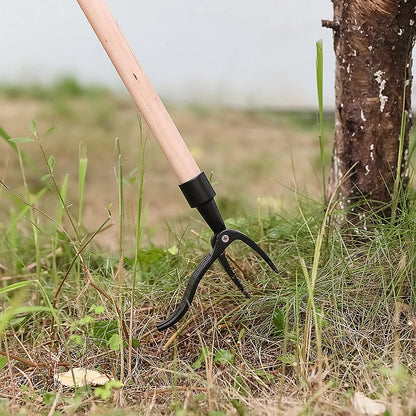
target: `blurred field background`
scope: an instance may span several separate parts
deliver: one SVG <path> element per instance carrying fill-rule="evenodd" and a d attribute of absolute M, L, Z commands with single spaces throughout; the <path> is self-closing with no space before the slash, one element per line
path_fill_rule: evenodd
<path fill-rule="evenodd" d="M 108 206 L 112 204 L 112 226 L 95 240 L 106 250 L 115 250 L 118 246 L 117 208 L 118 192 L 116 174 L 115 137 L 120 139 L 124 174 L 128 183 L 138 165 L 140 140 L 146 140 L 144 196 L 145 210 L 145 244 L 165 245 L 192 229 L 197 230 L 202 226 L 197 215 L 188 206 L 178 188 L 176 179 L 158 147 L 147 131 L 143 121 L 140 134 L 140 118 L 129 96 L 100 87 L 85 86 L 72 77 L 64 77 L 47 87 L 36 85 L 29 86 L 7 85 L 0 86 L 0 126 L 12 137 L 30 137 L 29 121 L 36 120 L 40 134 L 54 125 L 55 131 L 44 142 L 46 152 L 56 158 L 55 171 L 58 183 L 62 183 L 64 176 L 69 175 L 68 200 L 75 215 L 78 211 L 78 162 L 80 151 L 88 153 L 88 169 L 82 222 L 87 231 L 92 232 L 106 219 Z M 171 105 L 167 102 L 168 109 L 202 170 L 206 172 L 215 185 L 217 200 L 225 217 L 265 214 L 269 211 L 281 211 L 294 205 L 295 193 L 319 199 L 322 192 L 322 179 L 319 161 L 319 145 L 316 113 L 312 111 L 280 111 L 269 109 L 236 109 L 197 105 Z M 10 189 L 21 197 L 25 194 L 16 152 L 2 139 L 0 146 L 2 156 L 1 177 Z M 19 146 L 34 162 L 40 171 L 26 170 L 29 188 L 34 192 L 45 186 L 40 177 L 46 172 L 37 143 L 24 143 Z M 125 187 L 126 199 L 126 240 L 134 241 L 134 224 L 137 208 L 137 182 Z M 57 208 L 56 196 L 51 192 L 50 198 L 43 196 L 40 208 L 53 215 Z M 329 156 L 332 138 L 332 114 L 326 116 L 326 135 Z M 9 205 L 3 195 L 0 208 L 2 219 L 8 218 Z"/>

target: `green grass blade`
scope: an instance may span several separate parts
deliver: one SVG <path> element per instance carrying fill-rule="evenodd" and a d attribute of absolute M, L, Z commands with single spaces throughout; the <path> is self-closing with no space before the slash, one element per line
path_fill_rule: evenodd
<path fill-rule="evenodd" d="M 32 280 L 27 280 L 29 281 L 24 281 L 15 283 L 8 286 L 4 288 L 0 289 L 0 295 L 19 289 L 21 289 L 24 287 L 31 285 L 34 281 Z"/>
<path fill-rule="evenodd" d="M 6 143 L 17 153 L 18 153 L 18 149 L 16 144 L 13 140 L 11 136 L 0 126 L 0 137 L 3 138 Z M 40 176 L 39 170 L 36 166 L 34 162 L 24 153 L 22 151 L 22 158 L 23 160 L 33 171 L 35 173 Z"/>
<path fill-rule="evenodd" d="M 119 215 L 119 267 L 120 279 L 122 276 L 122 272 L 124 260 L 124 204 L 124 181 L 122 161 L 121 147 L 119 138 L 115 138 L 115 147 L 117 162 L 118 195 Z"/>
<path fill-rule="evenodd" d="M 322 40 L 316 41 L 316 76 L 317 88 L 319 111 L 319 133 L 320 155 L 322 170 L 322 175 L 323 187 L 324 199 L 326 194 L 325 171 L 325 162 L 324 149 L 325 145 L 324 136 L 324 130 L 323 107 L 323 47 Z"/>
<path fill-rule="evenodd" d="M 0 126 L 0 137 L 2 137 L 6 142 L 7 143 L 11 146 L 14 151 L 17 152 L 17 145 L 11 140 L 11 136 L 8 135 L 4 129 Z"/>
<path fill-rule="evenodd" d="M 58 208 L 57 221 L 59 225 L 62 225 L 62 223 L 64 208 L 63 204 L 66 204 L 66 200 L 68 188 L 68 174 L 66 174 L 63 181 L 60 191 L 61 196 L 62 200 L 63 201 L 58 204 Z"/>
<path fill-rule="evenodd" d="M 137 274 L 140 269 L 140 253 L 142 233 L 143 213 L 143 195 L 144 181 L 145 167 L 146 145 L 146 139 L 143 130 L 141 120 L 139 120 L 140 137 L 139 150 L 139 155 L 137 163 L 137 171 L 138 193 L 138 208 L 136 220 L 135 241 L 135 249 L 134 272 L 134 279 L 136 279 Z"/>
<path fill-rule="evenodd" d="M 399 149 L 398 154 L 396 171 L 396 175 L 393 188 L 392 209 L 391 220 L 391 224 L 394 224 L 397 214 L 397 210 L 400 198 L 400 195 L 402 187 L 402 169 L 404 149 L 405 142 L 407 113 L 406 112 L 406 84 L 405 82 L 403 93 L 403 102 L 402 107 L 401 122 L 401 126 L 399 138 Z"/>
<path fill-rule="evenodd" d="M 82 217 L 83 207 L 84 195 L 86 175 L 87 173 L 88 160 L 86 152 L 86 147 L 81 145 L 80 144 L 79 157 L 79 180 L 78 184 L 79 188 L 79 199 L 78 222 L 78 227 L 82 227 Z"/>

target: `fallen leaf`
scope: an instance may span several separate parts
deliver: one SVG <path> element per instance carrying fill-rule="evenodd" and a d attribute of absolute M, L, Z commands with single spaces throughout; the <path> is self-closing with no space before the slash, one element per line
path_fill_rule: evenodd
<path fill-rule="evenodd" d="M 376 416 L 381 415 L 387 410 L 385 405 L 374 400 L 368 398 L 361 392 L 356 392 L 352 399 L 352 405 L 360 414 L 368 416 Z"/>
<path fill-rule="evenodd" d="M 77 387 L 83 386 L 88 384 L 95 385 L 105 385 L 111 378 L 94 370 L 91 370 L 83 368 L 73 368 L 73 376 L 71 370 L 66 372 L 57 374 L 56 379 L 63 385 L 69 387 L 75 387 L 75 382 Z"/>

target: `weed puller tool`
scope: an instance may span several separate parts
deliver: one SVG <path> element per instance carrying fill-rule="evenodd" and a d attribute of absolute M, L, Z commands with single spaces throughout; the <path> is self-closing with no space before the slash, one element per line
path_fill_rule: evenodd
<path fill-rule="evenodd" d="M 213 263 L 218 260 L 231 279 L 242 293 L 247 297 L 249 296 L 236 276 L 227 260 L 225 253 L 226 248 L 235 240 L 241 241 L 258 253 L 276 273 L 277 269 L 270 258 L 257 244 L 244 234 L 238 231 L 227 229 L 214 199 L 216 194 L 205 174 L 199 168 L 182 138 L 174 123 L 136 58 L 104 0 L 77 0 L 126 87 L 175 173 L 178 179 L 180 189 L 191 207 L 196 208 L 214 233 L 211 239 L 212 251 L 204 257 L 191 276 L 182 299 L 171 316 L 157 325 L 158 330 L 167 329 L 179 321 L 189 309 L 199 283 L 204 275 Z"/>

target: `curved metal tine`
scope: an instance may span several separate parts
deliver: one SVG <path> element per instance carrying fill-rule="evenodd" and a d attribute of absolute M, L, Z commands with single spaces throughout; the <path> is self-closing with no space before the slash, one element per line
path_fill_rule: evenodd
<path fill-rule="evenodd" d="M 218 256 L 214 249 L 208 254 L 202 260 L 194 271 L 189 280 L 181 301 L 177 306 L 174 312 L 166 319 L 158 324 L 157 325 L 157 329 L 160 331 L 164 330 L 172 326 L 180 320 L 188 310 L 191 304 L 198 286 L 202 278 L 209 268 L 217 258 Z"/>
<path fill-rule="evenodd" d="M 226 272 L 237 287 L 244 295 L 246 298 L 250 298 L 250 294 L 245 290 L 242 284 L 235 274 L 233 270 L 226 257 L 225 253 L 222 253 L 219 257 L 218 259 L 220 263 Z"/>
<path fill-rule="evenodd" d="M 271 268 L 274 272 L 278 273 L 278 270 L 271 259 L 270 258 L 256 243 L 247 236 L 239 231 L 235 230 L 229 230 L 230 236 L 233 240 L 239 240 L 245 243 L 246 244 L 260 255 L 264 260 Z"/>

